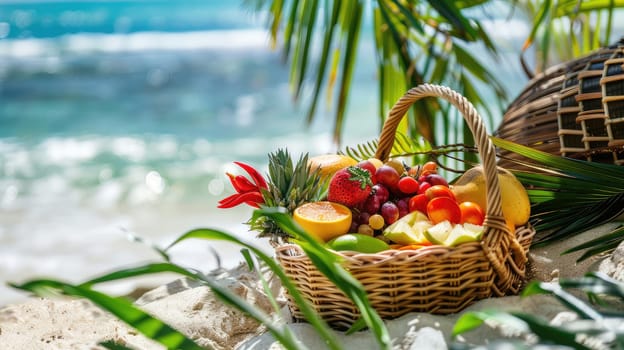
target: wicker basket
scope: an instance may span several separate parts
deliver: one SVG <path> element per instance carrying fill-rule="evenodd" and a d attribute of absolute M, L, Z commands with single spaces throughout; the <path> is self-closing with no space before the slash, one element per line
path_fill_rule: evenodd
<path fill-rule="evenodd" d="M 624 164 L 624 153 L 621 148 L 624 148 L 624 48 L 620 47 L 604 64 L 603 74 L 600 83 L 601 87 L 603 107 L 606 117 L 606 126 L 608 138 L 608 146 L 615 151 L 613 153 L 615 164 L 621 165 Z"/>
<path fill-rule="evenodd" d="M 413 103 L 424 97 L 440 97 L 448 101 L 461 111 L 475 138 L 485 171 L 488 205 L 486 209 L 485 230 L 482 241 L 462 244 L 455 247 L 431 246 L 416 250 L 390 250 L 375 254 L 364 254 L 353 252 L 340 252 L 345 268 L 364 285 L 372 304 L 383 319 L 392 319 L 410 312 L 426 312 L 440 314 L 456 313 L 475 301 L 485 298 L 517 293 L 523 285 L 528 251 L 535 231 L 528 226 L 518 228 L 514 234 L 509 231 L 502 216 L 501 202 L 494 148 L 490 141 L 482 120 L 470 102 L 449 88 L 425 84 L 409 90 L 392 108 L 382 130 L 376 157 L 387 161 L 393 143 L 398 124 Z M 276 248 L 276 256 L 286 273 L 294 282 L 298 289 L 320 315 L 335 328 L 344 329 L 352 325 L 359 316 L 358 310 L 342 292 L 319 272 L 298 246 L 286 244 Z M 289 307 L 295 319 L 302 319 L 303 315 L 289 296 Z"/>
<path fill-rule="evenodd" d="M 495 135 L 502 138 L 540 150 L 548 153 L 585 160 L 620 164 L 624 163 L 624 73 L 621 66 L 624 56 L 620 47 L 624 41 L 620 41 L 617 45 L 603 48 L 581 58 L 560 64 L 534 77 L 507 110 Z M 515 168 L 520 166 L 510 160 L 519 159 L 517 154 L 501 150 L 502 159 L 498 164 L 507 168 Z"/>

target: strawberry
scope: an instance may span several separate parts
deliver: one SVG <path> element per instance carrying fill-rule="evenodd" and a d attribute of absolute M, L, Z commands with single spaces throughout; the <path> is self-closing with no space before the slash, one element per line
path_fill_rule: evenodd
<path fill-rule="evenodd" d="M 371 175 L 368 170 L 354 166 L 350 166 L 335 173 L 330 182 L 328 192 L 328 200 L 334 202 L 342 204 L 347 206 L 353 208 L 364 202 L 371 192 L 372 183 L 371 179 Z"/>

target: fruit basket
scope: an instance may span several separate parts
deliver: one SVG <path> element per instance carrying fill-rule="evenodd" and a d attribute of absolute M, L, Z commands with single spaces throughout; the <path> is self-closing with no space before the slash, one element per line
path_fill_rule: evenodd
<path fill-rule="evenodd" d="M 583 57 L 565 62 L 550 68 L 532 78 L 521 93 L 509 106 L 503 117 L 503 121 L 494 134 L 498 137 L 549 153 L 589 161 L 619 164 L 624 163 L 624 142 L 620 142 L 624 131 L 624 123 L 621 115 L 624 84 L 624 73 L 621 69 L 623 38 L 618 43 L 595 51 Z M 516 168 L 520 166 L 515 161 L 519 156 L 511 152 L 500 150 L 501 159 L 498 164 L 506 168 Z"/>
<path fill-rule="evenodd" d="M 390 249 L 375 253 L 360 253 L 353 251 L 336 252 L 343 258 L 343 266 L 364 285 L 371 303 L 383 319 L 392 319 L 411 312 L 425 312 L 439 314 L 457 313 L 477 300 L 518 293 L 524 283 L 528 251 L 535 231 L 527 224 L 515 228 L 513 233 L 506 223 L 501 205 L 501 192 L 495 151 L 481 118 L 471 103 L 458 93 L 446 87 L 424 84 L 410 90 L 393 106 L 383 127 L 378 144 L 376 158 L 384 162 L 388 159 L 399 123 L 413 103 L 425 97 L 437 97 L 446 100 L 459 109 L 473 134 L 481 158 L 485 182 L 487 204 L 481 240 L 451 246 L 431 245 L 416 249 Z M 275 248 L 276 258 L 302 294 L 307 299 L 318 314 L 336 329 L 347 329 L 359 318 L 359 311 L 342 292 L 318 271 L 299 246 L 295 244 L 281 244 Z M 294 301 L 288 297 L 290 311 L 296 319 L 304 318 Z"/>

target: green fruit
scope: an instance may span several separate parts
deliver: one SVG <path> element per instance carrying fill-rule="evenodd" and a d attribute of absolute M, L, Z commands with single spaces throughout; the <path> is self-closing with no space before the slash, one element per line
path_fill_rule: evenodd
<path fill-rule="evenodd" d="M 406 215 L 405 216 L 386 228 L 383 233 L 386 238 L 401 245 L 422 244 L 427 242 L 427 239 L 424 235 L 424 231 L 432 226 L 428 220 L 426 215 L 418 211 L 414 211 Z"/>
<path fill-rule="evenodd" d="M 463 243 L 480 241 L 484 230 L 483 226 L 476 225 L 468 223 L 461 225 L 462 224 L 451 225 L 448 221 L 444 221 L 424 231 L 424 234 L 432 243 L 452 247 Z"/>
<path fill-rule="evenodd" d="M 376 253 L 390 249 L 387 243 L 379 239 L 366 235 L 354 233 L 352 234 L 345 234 L 335 238 L 328 242 L 327 246 L 332 249 L 338 251 L 354 251 L 362 253 Z"/>
<path fill-rule="evenodd" d="M 433 226 L 426 230 L 425 229 L 424 235 L 431 243 L 441 245 L 446 245 L 445 242 L 453 228 L 451 224 L 447 219 Z"/>

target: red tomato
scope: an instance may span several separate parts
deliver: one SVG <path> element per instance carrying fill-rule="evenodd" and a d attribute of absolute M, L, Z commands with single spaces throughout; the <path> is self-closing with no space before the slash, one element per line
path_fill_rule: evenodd
<path fill-rule="evenodd" d="M 432 161 L 428 161 L 430 162 L 426 162 L 422 167 L 423 172 L 424 171 L 428 171 L 431 173 L 437 173 L 437 163 Z"/>
<path fill-rule="evenodd" d="M 425 192 L 426 196 L 431 200 L 431 199 L 441 197 L 447 197 L 455 201 L 456 199 L 453 193 L 450 189 L 449 187 L 442 185 L 435 185 L 428 188 Z"/>
<path fill-rule="evenodd" d="M 461 212 L 459 206 L 455 200 L 451 198 L 447 197 L 437 197 L 430 200 L 427 205 L 427 214 L 430 220 L 434 225 L 445 220 L 449 221 L 453 224 L 459 223 L 461 219 Z"/>
<path fill-rule="evenodd" d="M 424 176 L 422 181 L 419 180 L 420 183 L 419 186 L 418 194 L 423 194 L 425 193 L 427 189 L 429 189 L 432 185 L 424 180 Z"/>
<path fill-rule="evenodd" d="M 459 206 L 461 213 L 461 219 L 460 223 L 466 223 L 466 222 L 477 225 L 482 225 L 484 220 L 485 216 L 483 209 L 477 204 L 473 202 L 466 201 L 459 204 Z"/>
<path fill-rule="evenodd" d="M 405 176 L 401 178 L 400 179 L 398 183 L 398 187 L 401 192 L 405 194 L 413 194 L 417 192 L 419 188 L 419 184 L 417 180 L 410 176 Z"/>
<path fill-rule="evenodd" d="M 410 200 L 408 205 L 409 207 L 409 211 L 412 212 L 417 210 L 425 214 L 427 213 L 427 204 L 429 200 L 426 196 L 425 194 L 420 194 L 413 196 Z"/>

